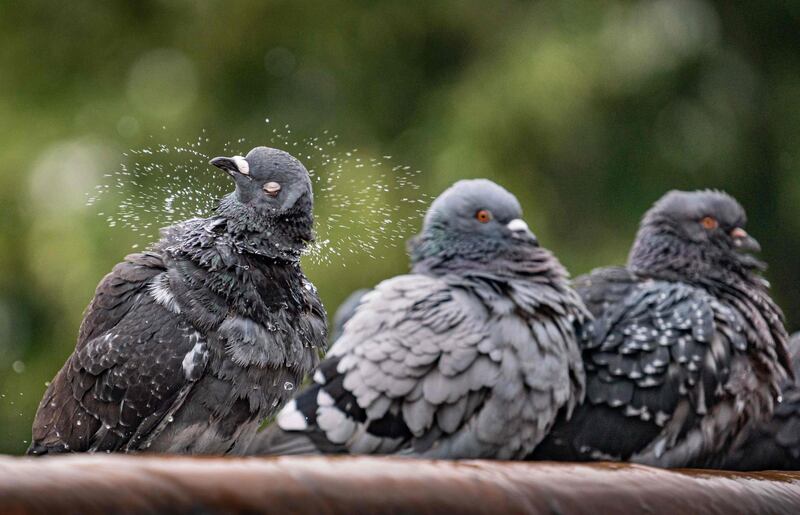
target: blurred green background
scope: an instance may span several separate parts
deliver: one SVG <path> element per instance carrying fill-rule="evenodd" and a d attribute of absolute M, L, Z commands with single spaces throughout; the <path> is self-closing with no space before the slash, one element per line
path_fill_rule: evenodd
<path fill-rule="evenodd" d="M 624 261 L 641 213 L 669 188 L 721 187 L 739 198 L 750 214 L 750 232 L 761 241 L 776 296 L 795 330 L 800 320 L 800 4 L 794 1 L 712 2 L 699 0 L 619 1 L 287 1 L 152 0 L 60 3 L 33 0 L 0 2 L 0 370 L 0 452 L 20 453 L 27 445 L 32 417 L 45 385 L 72 350 L 81 316 L 99 279 L 143 238 L 123 225 L 112 227 L 84 197 L 106 174 L 119 171 L 129 149 L 208 137 L 202 152 L 222 155 L 224 142 L 246 137 L 238 151 L 273 142 L 265 118 L 290 124 L 294 133 L 312 137 L 327 129 L 338 135 L 340 152 L 357 146 L 364 155 L 393 155 L 393 161 L 423 170 L 414 181 L 433 196 L 461 177 L 489 177 L 519 195 L 529 223 L 545 246 L 553 249 L 574 274 Z M 306 263 L 306 271 L 319 288 L 330 313 L 350 291 L 407 270 L 403 245 L 379 244 L 372 252 Z M 204 180 L 225 180 L 201 165 L 186 185 L 201 188 Z M 380 202 L 400 206 L 396 219 L 415 214 L 392 190 Z M 319 225 L 338 199 L 318 194 Z M 328 233 L 333 240 L 357 235 L 337 226 Z M 373 213 L 353 208 L 348 216 L 369 218 Z M 150 157 L 169 164 L 189 157 Z M 415 231 L 420 221 L 414 217 L 405 234 Z M 143 220 L 162 220 L 156 214 L 142 213 Z M 132 190 L 150 185 L 123 183 Z"/>

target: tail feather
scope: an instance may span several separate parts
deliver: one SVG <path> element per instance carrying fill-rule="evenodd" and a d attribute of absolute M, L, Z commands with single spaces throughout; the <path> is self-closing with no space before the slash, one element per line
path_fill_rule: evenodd
<path fill-rule="evenodd" d="M 34 441 L 30 445 L 26 451 L 26 454 L 32 456 L 41 456 L 51 454 L 61 454 L 70 452 L 68 448 L 62 443 L 57 443 L 52 445 L 48 445 Z"/>
<path fill-rule="evenodd" d="M 319 450 L 308 436 L 302 433 L 296 432 L 288 432 L 283 430 L 276 424 L 272 424 L 256 435 L 249 447 L 248 452 L 249 455 L 290 455 L 321 454 Z"/>

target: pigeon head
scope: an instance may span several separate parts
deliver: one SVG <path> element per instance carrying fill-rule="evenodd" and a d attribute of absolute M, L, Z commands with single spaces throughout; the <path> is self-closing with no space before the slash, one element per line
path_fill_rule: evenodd
<path fill-rule="evenodd" d="M 287 152 L 262 146 L 252 149 L 246 156 L 216 157 L 209 162 L 224 171 L 232 178 L 235 184 L 235 191 L 224 198 L 220 204 L 219 213 L 249 232 L 267 231 L 280 233 L 302 242 L 307 242 L 313 239 L 312 229 L 313 223 L 312 209 L 313 203 L 313 195 L 309 173 L 301 162 Z"/>
<path fill-rule="evenodd" d="M 268 147 L 255 147 L 246 156 L 220 157 L 213 158 L 209 163 L 229 173 L 236 185 L 235 197 L 237 201 L 250 207 L 268 216 L 278 215 L 294 209 L 301 199 L 306 200 L 301 207 L 306 207 L 312 203 L 312 189 L 308 172 L 299 160 L 286 152 Z"/>
<path fill-rule="evenodd" d="M 648 272 L 662 270 L 681 275 L 715 275 L 719 271 L 733 270 L 746 271 L 763 268 L 763 264 L 750 254 L 761 250 L 758 242 L 745 231 L 746 213 L 740 204 L 731 196 L 723 192 L 711 190 L 689 191 L 672 191 L 663 196 L 644 216 L 629 260 L 629 265 L 638 272 Z"/>
<path fill-rule="evenodd" d="M 522 218 L 522 210 L 516 197 L 500 186 L 486 179 L 460 180 L 441 194 L 431 205 L 426 215 L 422 232 L 410 242 L 409 248 L 414 262 L 434 256 L 445 257 L 458 256 L 463 258 L 484 260 L 512 248 L 521 246 L 534 247 L 539 246 L 536 238 Z"/>

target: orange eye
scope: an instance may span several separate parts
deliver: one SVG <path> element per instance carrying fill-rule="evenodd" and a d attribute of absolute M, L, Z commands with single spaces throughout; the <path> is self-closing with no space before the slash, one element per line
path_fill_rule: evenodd
<path fill-rule="evenodd" d="M 475 217 L 479 222 L 483 223 L 487 223 L 492 220 L 492 215 L 490 211 L 483 209 L 477 211 Z"/>
<path fill-rule="evenodd" d="M 711 217 L 706 217 L 701 220 L 701 225 L 707 230 L 713 230 L 717 228 L 719 224 L 718 223 L 718 222 L 715 218 Z"/>

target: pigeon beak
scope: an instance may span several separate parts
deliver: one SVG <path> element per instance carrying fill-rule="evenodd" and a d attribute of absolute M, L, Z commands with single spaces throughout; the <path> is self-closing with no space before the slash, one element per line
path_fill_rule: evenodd
<path fill-rule="evenodd" d="M 761 251 L 761 247 L 757 240 L 751 236 L 743 229 L 737 227 L 731 231 L 730 235 L 733 239 L 734 245 L 737 250 L 744 252 L 754 252 L 756 253 Z"/>
<path fill-rule="evenodd" d="M 513 238 L 526 241 L 538 246 L 538 241 L 535 235 L 530 230 L 526 222 L 521 219 L 512 219 L 506 226 L 511 232 L 512 239 Z"/>
<path fill-rule="evenodd" d="M 234 156 L 232 157 L 215 157 L 208 163 L 228 172 L 235 180 L 238 177 L 245 176 L 250 177 L 249 164 L 243 156 Z"/>

